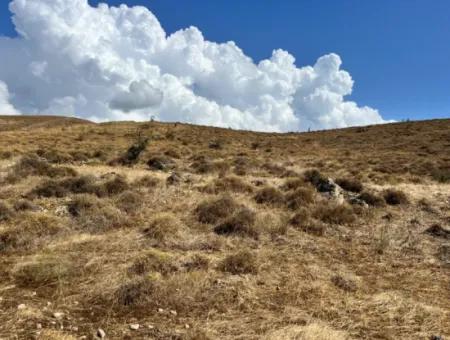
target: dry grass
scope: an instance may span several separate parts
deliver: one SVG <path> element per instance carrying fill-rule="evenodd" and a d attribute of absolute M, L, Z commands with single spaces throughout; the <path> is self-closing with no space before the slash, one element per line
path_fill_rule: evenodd
<path fill-rule="evenodd" d="M 449 260 L 450 216 L 448 212 L 449 120 L 384 125 L 309 133 L 267 134 L 179 124 L 126 122 L 99 124 L 55 117 L 0 117 L 0 339 L 89 339 L 102 327 L 108 339 L 421 339 L 450 336 Z M 331 179 L 344 189 L 336 197 L 326 192 Z M 129 324 L 140 324 L 139 330 L 131 330 Z M 56 318 L 54 312 L 63 312 L 64 317 Z"/>

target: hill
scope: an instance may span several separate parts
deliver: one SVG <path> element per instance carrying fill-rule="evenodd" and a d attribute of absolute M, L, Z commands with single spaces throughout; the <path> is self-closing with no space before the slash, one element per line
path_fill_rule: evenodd
<path fill-rule="evenodd" d="M 90 338 L 129 339 L 427 339 L 433 336 L 450 336 L 450 119 L 400 123 L 304 133 L 260 133 L 174 123 L 144 122 L 119 122 L 98 124 L 64 117 L 0 117 L 0 338 L 77 339 Z"/>

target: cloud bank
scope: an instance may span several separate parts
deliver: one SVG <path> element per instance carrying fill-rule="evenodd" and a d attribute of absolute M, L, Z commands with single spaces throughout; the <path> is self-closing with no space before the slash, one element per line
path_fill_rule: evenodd
<path fill-rule="evenodd" d="M 342 59 L 336 54 L 324 55 L 312 66 L 297 67 L 293 56 L 283 50 L 275 50 L 270 58 L 255 63 L 233 42 L 219 44 L 205 40 L 198 28 L 192 27 L 167 35 L 156 17 L 146 7 L 113 7 L 103 4 L 93 7 L 85 0 L 14 0 L 9 4 L 18 38 L 0 37 L 0 114 L 14 114 L 18 113 L 72 115 L 96 121 L 117 120 L 147 120 L 152 116 L 163 121 L 179 121 L 216 126 L 265 131 L 289 131 L 331 128 L 380 123 L 384 122 L 377 110 L 367 107 L 359 107 L 356 103 L 343 99 L 352 92 L 353 81 L 349 73 L 340 69 Z"/>

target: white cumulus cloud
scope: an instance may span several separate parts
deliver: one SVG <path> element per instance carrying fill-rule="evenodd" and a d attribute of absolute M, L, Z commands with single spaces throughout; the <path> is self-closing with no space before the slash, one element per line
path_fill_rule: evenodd
<path fill-rule="evenodd" d="M 145 7 L 129 7 L 125 5 L 113 8 L 103 3 L 94 8 L 85 0 L 13 0 L 9 5 L 19 37 L 15 38 L 0 37 L 0 110 L 11 113 L 19 112 L 73 115 L 97 121 L 116 120 L 145 120 L 152 116 L 164 121 L 178 121 L 217 126 L 266 131 L 288 131 L 329 128 L 381 123 L 385 122 L 378 111 L 369 107 L 360 107 L 354 102 L 344 100 L 352 91 L 353 81 L 349 73 L 341 69 L 341 58 L 335 54 L 324 55 L 312 66 L 297 67 L 293 56 L 284 50 L 275 50 L 270 58 L 256 63 L 233 42 L 221 44 L 205 40 L 198 28 L 192 27 L 167 35 L 156 17 Z"/>

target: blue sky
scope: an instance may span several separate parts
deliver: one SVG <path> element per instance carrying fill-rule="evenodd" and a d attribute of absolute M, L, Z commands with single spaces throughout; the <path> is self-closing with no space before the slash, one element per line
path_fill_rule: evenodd
<path fill-rule="evenodd" d="M 351 99 L 362 105 L 367 105 L 378 109 L 385 119 L 421 119 L 450 117 L 450 0 L 379 0 L 375 1 L 355 0 L 311 0 L 305 1 L 295 0 L 235 1 L 217 0 L 211 1 L 195 0 L 109 0 L 104 2 L 114 6 L 123 3 L 130 5 L 144 5 L 154 13 L 168 33 L 193 25 L 202 31 L 206 39 L 219 42 L 232 40 L 256 61 L 269 57 L 273 49 L 282 48 L 294 55 L 298 66 L 313 64 L 319 56 L 332 52 L 339 54 L 343 61 L 343 69 L 349 71 L 355 82 Z M 0 3 L 0 35 L 14 36 L 14 30 L 8 9 L 8 0 Z M 89 0 L 93 6 L 100 1 Z"/>

